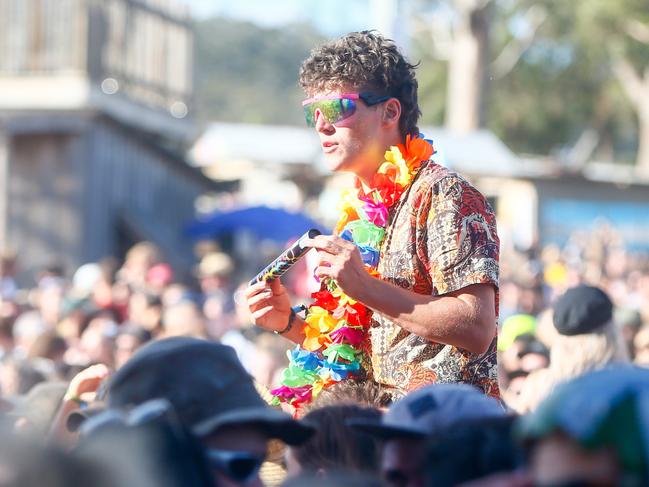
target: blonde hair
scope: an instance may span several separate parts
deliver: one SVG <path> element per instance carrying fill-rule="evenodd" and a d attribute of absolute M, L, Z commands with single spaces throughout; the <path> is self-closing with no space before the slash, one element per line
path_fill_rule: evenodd
<path fill-rule="evenodd" d="M 600 328 L 590 333 L 571 336 L 557 335 L 554 339 L 550 353 L 550 369 L 555 380 L 560 381 L 571 379 L 590 371 L 602 368 L 612 363 L 624 363 L 629 362 L 629 356 L 619 329 L 610 321 Z"/>
<path fill-rule="evenodd" d="M 539 403 L 547 397 L 558 384 L 569 380 L 591 371 L 599 369 L 613 363 L 626 363 L 630 361 L 620 330 L 610 321 L 597 330 L 590 333 L 571 336 L 557 334 L 553 339 L 550 351 L 550 364 L 548 368 L 535 371 L 528 376 L 518 398 L 512 398 L 508 405 L 521 414 L 525 414 L 535 410 Z"/>

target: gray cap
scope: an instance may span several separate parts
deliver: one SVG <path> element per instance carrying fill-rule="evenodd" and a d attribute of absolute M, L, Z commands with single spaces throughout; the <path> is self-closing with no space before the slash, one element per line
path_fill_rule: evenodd
<path fill-rule="evenodd" d="M 442 431 L 459 423 L 489 418 L 501 417 L 505 415 L 505 410 L 499 401 L 485 395 L 476 388 L 465 384 L 433 384 L 421 388 L 409 394 L 399 401 L 393 404 L 379 422 L 375 422 L 356 420 L 348 422 L 351 426 L 361 429 L 372 435 L 385 439 L 406 437 L 415 438 L 423 438 L 433 433 Z"/>

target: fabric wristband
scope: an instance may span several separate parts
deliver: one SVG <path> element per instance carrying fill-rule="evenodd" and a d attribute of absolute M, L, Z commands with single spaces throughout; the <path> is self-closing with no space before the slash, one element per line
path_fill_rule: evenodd
<path fill-rule="evenodd" d="M 67 392 L 63 399 L 64 401 L 68 401 L 75 402 L 78 406 L 82 408 L 86 406 L 88 404 L 78 396 L 73 394 L 68 394 Z"/>
<path fill-rule="evenodd" d="M 282 335 L 286 333 L 292 329 L 293 323 L 296 317 L 296 312 L 291 308 L 288 320 L 286 327 L 282 330 L 275 330 L 274 333 L 278 335 Z"/>

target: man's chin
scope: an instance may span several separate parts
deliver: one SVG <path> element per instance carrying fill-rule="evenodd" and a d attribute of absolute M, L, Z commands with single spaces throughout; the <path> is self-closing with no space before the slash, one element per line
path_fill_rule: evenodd
<path fill-rule="evenodd" d="M 342 170 L 344 170 L 340 168 L 343 166 L 343 161 L 340 160 L 340 158 L 328 157 L 325 154 L 325 162 L 328 169 L 333 172 L 337 172 Z"/>
<path fill-rule="evenodd" d="M 328 169 L 333 172 L 348 172 L 352 170 L 350 163 L 343 158 L 337 156 L 331 155 L 327 156 L 325 153 L 325 163 Z"/>

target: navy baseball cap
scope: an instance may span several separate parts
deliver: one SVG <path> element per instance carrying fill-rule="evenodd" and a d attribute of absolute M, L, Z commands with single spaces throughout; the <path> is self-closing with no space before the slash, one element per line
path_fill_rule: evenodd
<path fill-rule="evenodd" d="M 355 420 L 348 422 L 352 426 L 382 439 L 405 438 L 424 438 L 434 433 L 443 431 L 459 423 L 490 418 L 503 417 L 506 413 L 500 402 L 486 395 L 474 387 L 466 384 L 451 384 L 445 383 L 428 385 L 409 394 L 402 399 L 394 403 L 378 422 Z"/>

